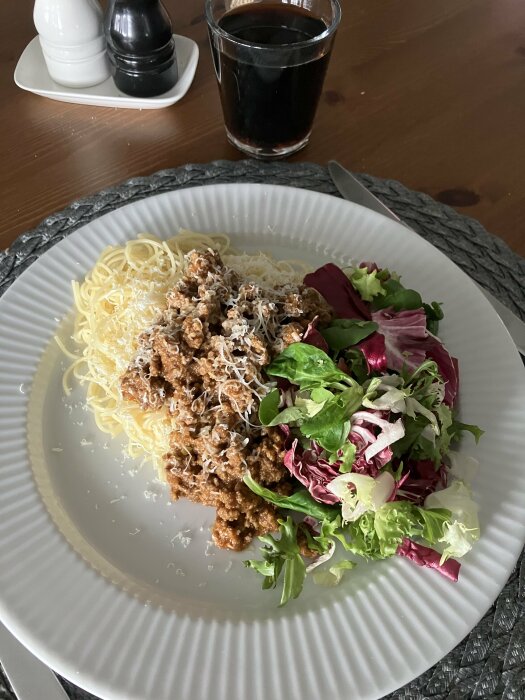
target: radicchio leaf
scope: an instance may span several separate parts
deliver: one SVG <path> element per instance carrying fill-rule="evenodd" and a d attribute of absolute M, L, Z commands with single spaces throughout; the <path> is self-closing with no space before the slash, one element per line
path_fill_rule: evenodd
<path fill-rule="evenodd" d="M 284 464 L 293 476 L 306 487 L 314 499 L 322 503 L 331 504 L 336 504 L 340 500 L 326 488 L 327 484 L 339 475 L 336 464 L 332 465 L 326 460 L 321 458 L 322 448 L 313 441 L 309 450 L 303 450 L 299 445 L 296 438 L 286 452 L 284 458 Z"/>
<path fill-rule="evenodd" d="M 371 314 L 367 304 L 361 298 L 349 280 L 339 267 L 331 263 L 327 263 L 312 273 L 307 274 L 304 278 L 304 284 L 317 290 L 332 307 L 339 318 L 370 320 Z"/>
<path fill-rule="evenodd" d="M 386 359 L 388 367 L 393 370 L 400 371 L 405 367 L 409 370 L 415 370 L 425 359 L 425 349 L 423 345 L 427 336 L 425 315 L 422 309 L 412 310 L 406 310 L 395 312 L 391 308 L 378 311 L 372 313 L 372 317 L 379 327 L 378 332 L 384 335 Z"/>
<path fill-rule="evenodd" d="M 329 353 L 329 348 L 328 344 L 325 339 L 317 329 L 318 317 L 315 317 L 312 322 L 309 323 L 306 330 L 303 335 L 301 342 L 309 344 L 322 350 L 327 353 Z"/>
<path fill-rule="evenodd" d="M 372 372 L 383 373 L 387 370 L 387 360 L 385 342 L 385 336 L 380 333 L 376 332 L 361 342 L 358 346 L 365 358 L 367 365 L 368 373 L 371 374 Z"/>
<path fill-rule="evenodd" d="M 458 364 L 456 359 L 451 356 L 438 338 L 429 333 L 426 327 L 426 316 L 423 309 L 395 311 L 390 308 L 377 311 L 372 313 L 372 320 L 378 324 L 378 334 L 384 335 L 386 362 L 388 368 L 396 371 L 400 371 L 405 368 L 413 372 L 427 357 L 435 361 L 441 375 L 445 381 L 445 391 L 444 402 L 449 406 L 453 405 L 458 389 Z"/>
<path fill-rule="evenodd" d="M 441 555 L 436 551 L 431 548 L 422 545 L 415 542 L 409 538 L 404 538 L 396 553 L 409 559 L 416 565 L 435 569 L 455 583 L 458 579 L 460 567 L 460 563 L 453 559 L 449 559 L 441 565 L 440 563 Z"/>
<path fill-rule="evenodd" d="M 386 456 L 391 459 L 392 453 L 389 448 L 391 444 L 404 437 L 404 430 L 402 419 L 399 419 L 393 423 L 389 422 L 379 411 L 363 410 L 354 412 L 352 419 L 352 425 L 350 438 L 353 432 L 361 436 L 368 444 L 364 452 L 365 459 L 369 462 L 375 457 L 381 455 L 387 450 Z M 376 436 L 366 424 L 378 427 L 381 432 Z"/>
<path fill-rule="evenodd" d="M 400 498 L 409 500 L 418 504 L 422 504 L 427 496 L 435 491 L 437 487 L 444 488 L 447 484 L 447 468 L 442 463 L 437 471 L 433 460 L 427 459 L 408 462 L 408 469 L 403 478 L 399 483 L 398 487 Z"/>

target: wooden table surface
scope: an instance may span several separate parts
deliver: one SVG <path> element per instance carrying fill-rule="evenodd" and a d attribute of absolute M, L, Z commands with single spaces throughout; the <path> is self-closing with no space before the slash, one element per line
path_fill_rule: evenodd
<path fill-rule="evenodd" d="M 351 170 L 399 180 L 410 188 L 424 192 L 479 220 L 489 231 L 505 240 L 518 254 L 525 255 L 525 0 L 342 0 L 343 16 L 309 146 L 291 159 L 324 164 L 335 157 Z M 33 0 L 4 1 L 0 3 L 1 44 L 0 105 L 0 247 L 5 248 L 19 235 L 74 200 L 133 177 L 188 163 L 244 157 L 226 142 L 203 14 L 204 0 L 164 0 L 176 32 L 197 40 L 201 54 L 194 83 L 183 100 L 167 109 L 142 111 L 74 105 L 51 100 L 20 90 L 13 82 L 14 67 L 26 45 L 36 34 L 32 20 Z"/>

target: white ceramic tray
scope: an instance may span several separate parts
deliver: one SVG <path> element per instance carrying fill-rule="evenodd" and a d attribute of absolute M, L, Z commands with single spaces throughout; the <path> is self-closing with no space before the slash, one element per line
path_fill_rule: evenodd
<path fill-rule="evenodd" d="M 19 59 L 14 75 L 15 83 L 22 89 L 59 101 L 89 105 L 137 109 L 157 109 L 170 106 L 178 101 L 185 95 L 192 83 L 198 62 L 199 52 L 197 44 L 191 39 L 178 35 L 174 35 L 179 72 L 179 79 L 172 89 L 156 97 L 140 98 L 129 96 L 118 90 L 112 77 L 93 87 L 83 88 L 70 88 L 60 85 L 52 80 L 48 72 L 38 36 L 30 42 Z"/>

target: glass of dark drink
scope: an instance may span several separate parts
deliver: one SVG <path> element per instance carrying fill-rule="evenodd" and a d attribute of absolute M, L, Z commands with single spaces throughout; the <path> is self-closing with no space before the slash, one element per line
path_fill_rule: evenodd
<path fill-rule="evenodd" d="M 310 135 L 315 114 L 341 13 L 340 0 L 206 0 L 206 13 L 213 59 L 218 82 L 227 136 L 231 143 L 245 153 L 257 158 L 275 158 L 288 156 L 306 145 Z"/>

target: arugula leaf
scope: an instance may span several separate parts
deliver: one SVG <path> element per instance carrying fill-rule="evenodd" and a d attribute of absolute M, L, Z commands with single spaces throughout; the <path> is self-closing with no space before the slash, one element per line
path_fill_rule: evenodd
<path fill-rule="evenodd" d="M 243 478 L 244 483 L 255 493 L 267 501 L 278 507 L 306 514 L 311 516 L 320 521 L 327 520 L 334 520 L 341 510 L 337 507 L 317 502 L 306 489 L 302 488 L 298 490 L 289 496 L 284 496 L 262 486 L 257 483 L 251 476 L 249 472 L 246 472 Z"/>
<path fill-rule="evenodd" d="M 306 567 L 297 542 L 297 526 L 290 516 L 285 520 L 279 520 L 280 530 L 280 539 L 276 539 L 270 534 L 259 537 L 264 546 L 261 549 L 263 560 L 248 560 L 244 562 L 245 566 L 252 568 L 264 576 L 262 589 L 275 588 L 281 573 L 284 569 L 284 577 L 280 605 L 284 605 L 291 599 L 297 598 L 302 590 L 306 573 Z"/>
<path fill-rule="evenodd" d="M 306 575 L 306 566 L 298 550 L 294 556 L 287 558 L 284 567 L 284 580 L 280 606 L 285 605 L 291 599 L 297 598 L 301 593 Z"/>
<path fill-rule="evenodd" d="M 421 414 L 416 414 L 415 417 L 404 416 L 403 423 L 406 434 L 400 439 L 391 445 L 394 457 L 403 458 L 411 457 L 416 445 L 419 446 L 418 454 L 422 453 L 421 458 L 434 458 L 434 454 L 430 455 L 427 454 L 428 450 L 425 445 L 425 449 L 421 449 L 422 442 L 421 437 L 422 432 L 428 424 L 428 420 Z M 432 444 L 427 441 L 429 447 L 433 448 Z"/>
<path fill-rule="evenodd" d="M 313 538 L 321 547 L 323 553 L 329 550 L 331 543 L 334 538 L 338 540 L 348 552 L 350 546 L 341 529 L 342 521 L 341 515 L 339 515 L 333 520 L 325 520 L 321 522 L 319 534 Z"/>
<path fill-rule="evenodd" d="M 404 369 L 400 373 L 404 380 L 406 385 L 411 385 L 414 394 L 423 392 L 426 393 L 428 387 L 432 382 L 437 381 L 443 382 L 437 363 L 433 360 L 427 358 L 409 374 Z"/>
<path fill-rule="evenodd" d="M 338 368 L 331 358 L 323 351 L 310 344 L 300 343 L 293 343 L 280 353 L 266 369 L 266 373 L 271 376 L 277 376 L 285 378 L 304 389 L 310 389 L 340 382 L 352 385 L 357 383 L 348 376 L 348 375 Z"/>
<path fill-rule="evenodd" d="M 271 587 L 275 587 L 280 571 L 280 567 L 277 571 L 276 562 L 268 558 L 261 560 L 245 560 L 244 562 L 245 566 L 250 567 L 266 578 L 262 585 L 263 589 L 266 589 Z"/>
<path fill-rule="evenodd" d="M 350 319 L 335 319 L 330 326 L 320 331 L 331 349 L 337 352 L 357 344 L 377 330 L 378 324 L 371 321 L 365 321 Z"/>
<path fill-rule="evenodd" d="M 471 433 L 474 437 L 476 443 L 478 443 L 480 438 L 484 434 L 484 430 L 473 424 L 468 424 L 453 420 L 449 431 L 453 439 L 458 439 L 461 432 L 466 431 Z"/>
<path fill-rule="evenodd" d="M 259 405 L 258 416 L 262 425 L 269 425 L 278 413 L 278 409 L 280 401 L 280 393 L 279 389 L 275 388 L 267 394 L 261 401 Z"/>

